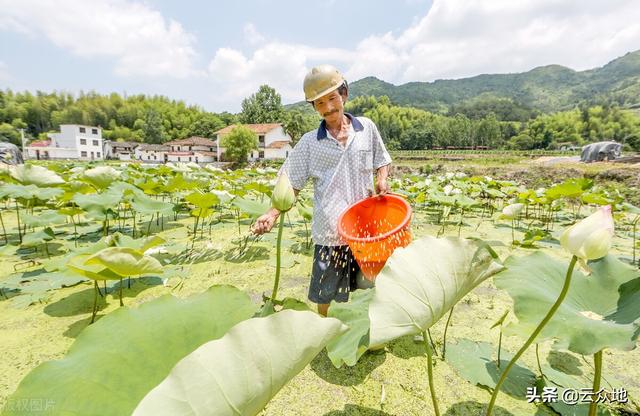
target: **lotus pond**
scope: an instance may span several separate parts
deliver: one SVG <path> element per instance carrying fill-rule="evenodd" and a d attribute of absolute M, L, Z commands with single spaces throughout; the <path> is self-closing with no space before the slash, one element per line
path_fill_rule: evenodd
<path fill-rule="evenodd" d="M 356 291 L 349 303 L 332 305 L 328 318 L 320 318 L 305 300 L 312 258 L 310 189 L 305 190 L 283 220 L 280 239 L 277 230 L 258 238 L 249 232 L 253 220 L 270 206 L 277 170 L 272 168 L 227 171 L 190 164 L 152 166 L 135 164 L 109 165 L 52 163 L 23 166 L 0 172 L 0 354 L 0 404 L 4 414 L 99 415 L 150 414 L 373 415 L 485 415 L 492 400 L 494 415 L 640 415 L 640 280 L 637 232 L 640 209 L 626 202 L 624 189 L 584 178 L 561 180 L 544 188 L 529 189 L 520 182 L 459 173 L 394 175 L 391 188 L 407 197 L 415 211 L 411 226 L 414 242 L 393 254 L 377 280 L 376 288 Z M 576 404 L 564 403 L 587 388 L 601 393 L 577 397 Z M 538 326 L 555 302 L 558 307 L 542 329 Z M 613 218 L 616 230 L 609 236 L 606 218 Z M 579 238 L 597 235 L 582 246 Z M 599 398 L 598 407 L 588 401 Z"/>

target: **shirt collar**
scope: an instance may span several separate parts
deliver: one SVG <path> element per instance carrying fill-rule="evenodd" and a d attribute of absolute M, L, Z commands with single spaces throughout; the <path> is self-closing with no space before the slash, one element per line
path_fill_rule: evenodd
<path fill-rule="evenodd" d="M 359 120 L 350 113 L 345 112 L 344 115 L 350 119 L 352 126 L 356 132 L 363 130 L 363 126 Z M 323 119 L 318 129 L 317 134 L 317 139 L 319 140 L 327 138 L 327 134 L 326 123 Z"/>

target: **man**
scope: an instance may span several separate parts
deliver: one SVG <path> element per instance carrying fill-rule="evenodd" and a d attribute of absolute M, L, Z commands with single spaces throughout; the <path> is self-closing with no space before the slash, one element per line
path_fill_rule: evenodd
<path fill-rule="evenodd" d="M 319 128 L 304 134 L 296 145 L 283 166 L 281 173 L 287 173 L 296 195 L 311 178 L 314 185 L 314 212 L 312 224 L 312 237 L 315 245 L 311 279 L 308 298 L 318 305 L 318 312 L 326 317 L 330 301 L 347 302 L 350 291 L 357 289 L 356 278 L 359 268 L 348 246 L 338 234 L 337 227 L 338 217 L 348 206 L 373 194 L 374 170 L 376 174 L 375 192 L 380 195 L 388 193 L 387 177 L 391 160 L 375 124 L 368 118 L 356 117 L 344 112 L 344 105 L 348 97 L 348 85 L 338 70 L 330 65 L 322 65 L 312 69 L 304 79 L 305 98 L 323 118 Z M 280 214 L 275 208 L 271 209 L 257 220 L 252 232 L 259 235 L 271 230 Z"/>

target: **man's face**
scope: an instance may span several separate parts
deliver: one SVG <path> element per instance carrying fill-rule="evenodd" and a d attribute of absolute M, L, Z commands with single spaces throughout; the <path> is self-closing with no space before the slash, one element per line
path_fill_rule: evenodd
<path fill-rule="evenodd" d="M 314 101 L 314 108 L 323 118 L 329 122 L 339 120 L 343 116 L 344 106 L 343 99 L 337 89 L 319 98 Z"/>

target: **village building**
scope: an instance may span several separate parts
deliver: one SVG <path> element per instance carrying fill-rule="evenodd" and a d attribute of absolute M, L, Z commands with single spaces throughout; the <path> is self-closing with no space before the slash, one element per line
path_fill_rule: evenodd
<path fill-rule="evenodd" d="M 135 156 L 134 152 L 136 147 L 137 147 L 141 144 L 137 142 L 119 141 L 114 141 L 106 140 L 105 143 L 104 154 L 106 159 L 118 159 L 124 161 L 134 160 Z"/>
<path fill-rule="evenodd" d="M 216 142 L 210 139 L 196 136 L 194 136 L 184 139 L 176 140 L 165 143 L 165 145 L 171 147 L 167 155 L 167 161 L 174 162 L 184 162 L 207 163 L 213 162 L 217 160 Z"/>
<path fill-rule="evenodd" d="M 161 144 L 148 144 L 142 143 L 134 149 L 134 160 L 151 163 L 165 163 L 169 160 L 167 155 L 171 150 L 169 146 Z"/>
<path fill-rule="evenodd" d="M 102 137 L 102 131 L 101 127 L 71 124 L 66 125 L 60 125 L 60 133 L 48 133 L 48 139 L 44 140 L 33 141 L 29 145 L 25 146 L 25 158 L 30 159 L 65 159 L 88 160 L 104 160 L 104 145 Z"/>
<path fill-rule="evenodd" d="M 290 135 L 285 132 L 281 123 L 264 123 L 262 124 L 248 124 L 244 125 L 256 134 L 258 139 L 258 143 L 257 150 L 253 150 L 247 158 L 251 161 L 267 159 L 284 159 L 288 156 L 292 149 L 292 139 Z M 230 125 L 216 132 L 216 144 L 221 143 L 221 139 L 232 131 L 237 125 Z M 224 147 L 220 147 L 221 160 L 224 160 Z"/>

